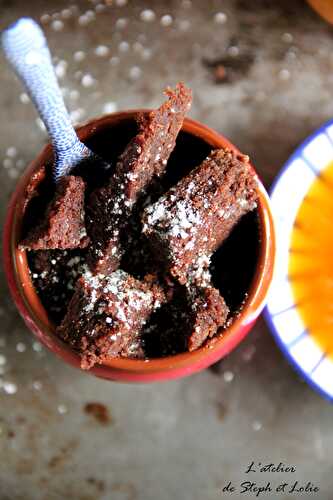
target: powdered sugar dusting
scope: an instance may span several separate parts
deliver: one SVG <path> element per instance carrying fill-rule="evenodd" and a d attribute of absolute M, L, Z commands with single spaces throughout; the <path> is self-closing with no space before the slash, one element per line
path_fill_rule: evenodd
<path fill-rule="evenodd" d="M 187 238 L 191 238 L 196 229 L 202 222 L 200 215 L 198 214 L 187 200 L 180 201 L 176 203 L 173 210 L 168 210 L 166 206 L 167 202 L 166 198 L 163 197 L 155 204 L 146 209 L 147 219 L 147 224 L 144 229 L 145 232 L 149 232 L 149 226 L 155 226 L 162 227 L 166 234 L 169 234 L 173 237 L 185 239 Z"/>
<path fill-rule="evenodd" d="M 87 303 L 84 308 L 84 313 L 89 313 L 94 310 L 94 314 L 102 315 L 107 314 L 106 323 L 111 324 L 113 329 L 122 324 L 122 328 L 131 329 L 137 318 L 136 312 L 140 312 L 144 309 L 157 308 L 157 304 L 154 301 L 154 294 L 148 288 L 144 290 L 140 288 L 139 283 L 122 270 L 118 270 L 107 276 L 102 274 L 94 275 L 88 270 L 83 276 L 85 293 L 87 298 Z"/>
<path fill-rule="evenodd" d="M 189 280 L 203 286 L 210 282 L 207 260 L 229 234 L 231 229 L 245 212 L 256 207 L 255 192 L 252 186 L 252 178 L 247 168 L 248 158 L 243 155 L 238 155 L 227 149 L 214 150 L 204 161 L 154 204 L 145 208 L 143 219 L 143 231 L 154 243 L 156 247 L 160 247 L 168 262 L 168 271 L 184 285 Z"/>

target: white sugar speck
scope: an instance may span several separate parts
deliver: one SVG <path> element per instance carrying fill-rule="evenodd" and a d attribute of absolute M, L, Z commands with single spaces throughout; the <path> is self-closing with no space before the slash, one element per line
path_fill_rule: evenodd
<path fill-rule="evenodd" d="M 282 41 L 286 43 L 292 43 L 293 41 L 293 35 L 287 32 L 285 33 L 283 33 L 281 37 Z"/>
<path fill-rule="evenodd" d="M 165 27 L 172 25 L 173 19 L 171 15 L 164 15 L 161 17 L 160 24 Z"/>
<path fill-rule="evenodd" d="M 71 121 L 73 124 L 77 124 L 83 117 L 85 113 L 84 109 L 83 108 L 79 108 L 70 112 L 70 117 Z"/>
<path fill-rule="evenodd" d="M 96 18 L 95 13 L 93 10 L 90 9 L 86 11 L 84 15 L 91 21 L 95 19 Z"/>
<path fill-rule="evenodd" d="M 110 102 L 105 103 L 103 107 L 103 113 L 114 113 L 117 109 L 117 104 L 114 102 L 110 101 Z"/>
<path fill-rule="evenodd" d="M 77 100 L 79 98 L 80 94 L 80 92 L 78 90 L 74 89 L 69 92 L 69 98 L 72 100 Z"/>
<path fill-rule="evenodd" d="M 3 389 L 7 394 L 12 395 L 16 393 L 17 391 L 17 385 L 15 383 L 9 382 L 7 382 L 7 381 L 3 383 Z"/>
<path fill-rule="evenodd" d="M 40 120 L 42 119 L 38 117 L 36 120 L 36 123 L 40 129 L 41 130 L 44 132 L 46 131 L 46 128 L 42 120 Z"/>
<path fill-rule="evenodd" d="M 110 64 L 113 66 L 115 66 L 119 64 L 119 57 L 115 56 L 114 56 L 110 58 Z"/>
<path fill-rule="evenodd" d="M 228 383 L 232 382 L 234 378 L 234 373 L 230 371 L 225 371 L 223 374 L 224 381 Z"/>
<path fill-rule="evenodd" d="M 79 62 L 84 60 L 86 56 L 86 53 L 82 51 L 76 51 L 73 55 L 73 59 L 77 62 Z"/>
<path fill-rule="evenodd" d="M 68 411 L 68 409 L 66 405 L 64 404 L 59 404 L 57 408 L 59 414 L 63 414 L 62 415 L 67 413 Z"/>
<path fill-rule="evenodd" d="M 240 51 L 239 47 L 234 45 L 230 46 L 227 50 L 228 54 L 233 57 L 237 57 L 239 55 Z"/>
<path fill-rule="evenodd" d="M 64 24 L 62 20 L 57 19 L 53 21 L 52 20 L 51 26 L 54 31 L 60 31 L 64 28 Z"/>
<path fill-rule="evenodd" d="M 116 21 L 115 25 L 116 29 L 122 30 L 123 29 L 128 25 L 128 20 L 125 18 L 120 18 Z"/>
<path fill-rule="evenodd" d="M 61 17 L 64 19 L 69 19 L 72 15 L 72 11 L 69 9 L 63 9 L 61 12 Z"/>
<path fill-rule="evenodd" d="M 142 11 L 140 15 L 141 20 L 145 22 L 152 22 L 155 20 L 156 16 L 153 10 L 149 9 L 146 9 Z"/>
<path fill-rule="evenodd" d="M 16 148 L 12 146 L 13 147 L 9 147 L 6 152 L 6 156 L 13 158 L 15 158 L 17 155 L 17 150 Z"/>
<path fill-rule="evenodd" d="M 95 8 L 96 13 L 101 13 L 105 11 L 107 6 L 105 4 L 101 3 L 100 3 L 96 5 Z"/>
<path fill-rule="evenodd" d="M 214 15 L 214 19 L 215 23 L 219 24 L 223 24 L 227 21 L 227 17 L 225 13 L 221 12 L 219 12 Z"/>
<path fill-rule="evenodd" d="M 41 14 L 40 21 L 42 24 L 46 24 L 50 22 L 51 20 L 51 16 L 48 14 L 43 14 L 42 16 Z"/>
<path fill-rule="evenodd" d="M 262 428 L 262 424 L 261 422 L 256 420 L 256 421 L 253 422 L 252 425 L 253 430 L 257 432 L 261 430 Z"/>
<path fill-rule="evenodd" d="M 40 391 L 42 388 L 42 382 L 41 382 L 37 380 L 32 383 L 33 388 L 37 391 Z"/>
<path fill-rule="evenodd" d="M 109 48 L 106 46 L 104 45 L 100 45 L 96 47 L 94 53 L 95 51 L 96 56 L 101 57 L 105 57 L 107 56 L 109 52 Z"/>
<path fill-rule="evenodd" d="M 42 350 L 42 346 L 40 342 L 36 341 L 34 341 L 32 345 L 33 350 L 36 352 L 41 352 Z"/>
<path fill-rule="evenodd" d="M 143 60 L 149 60 L 151 58 L 152 54 L 152 50 L 148 48 L 146 48 L 142 51 L 141 55 Z"/>
<path fill-rule="evenodd" d="M 118 50 L 121 52 L 127 52 L 129 49 L 129 43 L 125 41 L 121 41 L 123 42 L 120 42 L 118 46 Z"/>
<path fill-rule="evenodd" d="M 91 19 L 89 19 L 89 17 L 84 14 L 82 15 L 78 18 L 78 24 L 81 26 L 86 26 L 90 23 Z"/>
<path fill-rule="evenodd" d="M 141 68 L 137 66 L 133 66 L 129 71 L 129 76 L 131 80 L 136 80 L 141 77 L 142 72 Z"/>
<path fill-rule="evenodd" d="M 65 76 L 67 70 L 67 66 L 68 66 L 67 62 L 63 60 L 60 60 L 55 66 L 55 73 L 58 78 L 61 79 Z"/>
<path fill-rule="evenodd" d="M 24 343 L 20 342 L 18 343 L 17 343 L 16 347 L 16 351 L 20 353 L 22 353 L 26 351 L 26 345 Z"/>
<path fill-rule="evenodd" d="M 280 71 L 278 75 L 280 80 L 285 81 L 289 80 L 290 78 L 290 74 L 289 70 L 285 69 L 284 69 L 280 70 Z"/>
<path fill-rule="evenodd" d="M 25 104 L 29 102 L 30 102 L 30 100 L 29 96 L 25 93 L 21 93 L 20 96 L 20 101 Z"/>
<path fill-rule="evenodd" d="M 88 73 L 84 75 L 83 76 L 81 80 L 81 84 L 85 87 L 90 87 L 94 85 L 96 81 L 91 74 Z"/>

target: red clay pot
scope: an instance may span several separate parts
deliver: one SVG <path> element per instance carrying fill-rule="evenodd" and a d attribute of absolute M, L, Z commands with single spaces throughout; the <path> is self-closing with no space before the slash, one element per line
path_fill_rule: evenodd
<path fill-rule="evenodd" d="M 100 366 L 96 366 L 88 372 L 99 377 L 116 381 L 139 382 L 148 382 L 172 379 L 186 376 L 208 367 L 228 354 L 243 340 L 263 308 L 272 276 L 275 251 L 275 242 L 273 222 L 267 194 L 258 178 L 258 209 L 261 237 L 258 263 L 249 293 L 241 313 L 216 341 L 212 346 L 199 348 L 195 351 L 147 361 L 115 358 Z M 3 250 L 5 271 L 12 296 L 20 313 L 31 331 L 35 334 L 38 340 L 66 362 L 80 369 L 80 357 L 56 337 L 54 327 L 41 303 L 31 282 L 25 251 L 17 250 L 20 237 L 26 187 L 33 173 L 52 159 L 52 148 L 48 144 L 28 167 L 19 181 L 9 203 L 4 230 Z M 134 119 L 137 114 L 145 109 L 112 114 L 91 121 L 77 130 L 80 139 L 84 141 L 100 130 L 115 127 L 124 120 Z M 204 140 L 213 148 L 227 147 L 239 151 L 226 138 L 202 124 L 190 119 L 185 119 L 183 130 Z"/>

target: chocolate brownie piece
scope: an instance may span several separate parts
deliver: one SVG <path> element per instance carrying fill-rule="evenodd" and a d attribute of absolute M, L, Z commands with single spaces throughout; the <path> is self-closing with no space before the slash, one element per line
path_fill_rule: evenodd
<path fill-rule="evenodd" d="M 188 300 L 190 304 L 190 319 L 191 323 L 190 334 L 187 341 L 187 346 L 189 351 L 193 351 L 202 345 L 208 338 L 212 338 L 217 333 L 219 328 L 223 326 L 228 316 L 229 310 L 219 291 L 211 286 L 203 287 L 194 287 L 188 290 Z"/>
<path fill-rule="evenodd" d="M 159 108 L 140 120 L 139 125 L 139 132 L 129 143 L 124 152 L 120 157 L 108 185 L 93 192 L 88 205 L 87 229 L 91 240 L 91 246 L 89 252 L 89 262 L 92 272 L 106 274 L 113 271 L 119 267 L 121 257 L 124 251 L 121 239 L 128 239 L 129 218 L 135 203 L 152 181 L 164 173 L 169 156 L 174 148 L 176 139 L 192 100 L 191 91 L 180 82 L 174 90 L 167 89 L 168 100 Z"/>
<path fill-rule="evenodd" d="M 27 236 L 20 244 L 20 248 L 30 250 L 53 249 L 66 249 L 83 248 L 87 246 L 89 241 L 87 237 L 84 219 L 84 204 L 85 184 L 82 178 L 74 176 L 65 176 L 59 180 L 56 186 L 56 190 L 53 198 L 49 205 L 43 218 L 39 224 L 31 229 Z"/>
<path fill-rule="evenodd" d="M 165 300 L 165 295 L 161 287 L 148 281 L 139 281 L 121 270 L 118 270 L 108 276 L 100 275 L 93 275 L 89 272 L 85 273 L 78 281 L 76 289 L 68 308 L 67 314 L 57 331 L 60 337 L 71 345 L 81 356 L 81 368 L 88 369 L 97 363 L 101 363 L 107 358 L 120 356 L 125 357 L 136 357 L 140 355 L 139 334 L 141 329 L 149 317 Z"/>
<path fill-rule="evenodd" d="M 140 342 L 144 351 L 146 358 L 150 359 L 174 355 L 188 350 L 187 342 L 193 323 L 193 317 L 186 291 L 184 286 L 174 283 L 174 289 L 166 302 L 157 310 L 152 315 L 144 326 L 140 335 Z M 169 291 L 171 287 L 164 288 Z"/>
<path fill-rule="evenodd" d="M 42 250 L 29 252 L 28 257 L 31 278 L 42 303 L 54 323 L 59 324 L 65 315 L 70 300 L 74 292 L 76 282 L 86 269 L 84 251 L 78 249 L 73 250 Z"/>
<path fill-rule="evenodd" d="M 189 287 L 175 284 L 175 288 L 171 297 L 168 301 L 151 316 L 141 333 L 141 344 L 147 357 L 152 358 L 168 356 L 183 352 L 195 350 L 219 332 L 220 328 L 225 324 L 229 310 L 219 291 L 212 286 L 202 287 Z"/>
<path fill-rule="evenodd" d="M 143 231 L 149 239 L 156 255 L 160 257 L 161 264 L 182 284 L 189 282 L 202 286 L 209 284 L 210 278 L 208 270 L 210 256 L 223 242 L 243 215 L 256 207 L 256 181 L 250 166 L 248 157 L 234 152 L 228 149 L 220 149 L 214 151 L 197 167 L 182 179 L 155 203 L 144 210 L 143 221 Z"/>

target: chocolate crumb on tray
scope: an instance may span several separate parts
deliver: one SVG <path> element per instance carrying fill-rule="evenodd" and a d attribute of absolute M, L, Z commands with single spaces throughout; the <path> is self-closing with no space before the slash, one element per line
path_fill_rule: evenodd
<path fill-rule="evenodd" d="M 154 204 L 145 209 L 143 219 L 143 231 L 150 241 L 156 255 L 160 256 L 161 264 L 182 284 L 186 284 L 189 280 L 201 286 L 209 282 L 210 276 L 206 274 L 211 254 L 220 246 L 243 215 L 256 207 L 255 178 L 250 166 L 248 157 L 234 152 L 228 149 L 220 149 L 214 151 L 197 167 L 182 179 Z"/>
<path fill-rule="evenodd" d="M 85 224 L 84 200 L 85 190 L 85 184 L 81 177 L 75 176 L 64 176 L 57 184 L 54 196 L 48 207 L 44 216 L 37 226 L 32 228 L 25 239 L 20 244 L 20 248 L 32 250 L 51 249 L 66 249 L 83 248 L 87 246 L 89 242 L 86 231 Z"/>
<path fill-rule="evenodd" d="M 167 89 L 168 100 L 159 108 L 148 115 L 139 122 L 139 132 L 129 143 L 118 161 L 114 172 L 107 185 L 92 193 L 88 206 L 88 233 L 91 238 L 91 245 L 89 251 L 89 262 L 92 272 L 103 273 L 111 272 L 118 268 L 124 250 L 122 246 L 122 238 L 128 239 L 126 232 L 129 226 L 129 218 L 137 198 L 141 196 L 153 179 L 161 176 L 165 170 L 168 158 L 174 148 L 176 139 L 192 100 L 192 92 L 180 82 L 174 90 Z"/>
<path fill-rule="evenodd" d="M 82 369 L 88 369 L 97 363 L 102 363 L 105 359 L 119 356 L 126 357 L 143 357 L 138 339 L 141 329 L 152 313 L 159 308 L 166 298 L 162 288 L 156 284 L 137 280 L 120 269 L 108 276 L 100 275 L 93 276 L 89 271 L 79 279 L 75 292 L 70 302 L 66 316 L 57 331 L 60 337 L 71 345 L 81 356 L 81 365 Z"/>

